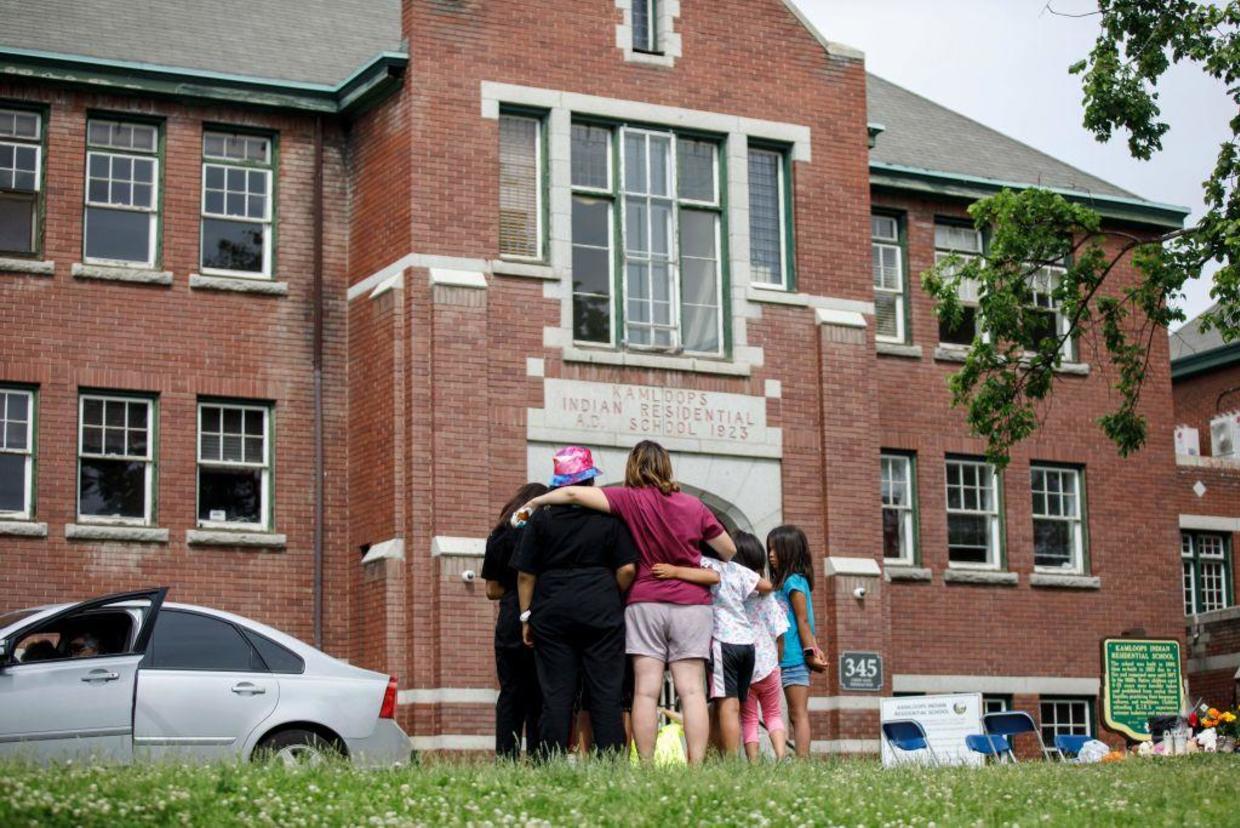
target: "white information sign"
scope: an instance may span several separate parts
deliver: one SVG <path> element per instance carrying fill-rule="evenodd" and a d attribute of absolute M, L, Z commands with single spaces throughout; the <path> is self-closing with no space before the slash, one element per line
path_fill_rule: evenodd
<path fill-rule="evenodd" d="M 643 439 L 655 439 L 671 450 L 762 457 L 779 457 L 782 453 L 782 431 L 767 425 L 765 397 L 681 388 L 596 382 L 548 378 L 544 380 L 544 408 L 529 410 L 528 433 L 529 440 L 555 443 L 578 442 L 588 445 L 628 447 Z"/>
<path fill-rule="evenodd" d="M 965 736 L 982 733 L 982 696 L 976 693 L 891 697 L 881 699 L 880 716 L 882 722 L 911 719 L 921 724 L 926 733 L 929 744 L 941 764 L 962 765 L 982 765 L 984 757 L 969 750 L 965 743 Z M 911 761 L 930 761 L 925 751 L 906 753 L 890 747 L 880 733 L 883 765 L 888 766 Z"/>

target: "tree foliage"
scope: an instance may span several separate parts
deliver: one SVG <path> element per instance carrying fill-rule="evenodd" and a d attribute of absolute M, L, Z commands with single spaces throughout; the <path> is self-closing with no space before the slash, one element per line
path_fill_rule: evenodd
<path fill-rule="evenodd" d="M 1149 436 L 1139 403 L 1156 337 L 1185 316 L 1170 304 L 1209 261 L 1219 263 L 1211 293 L 1217 305 L 1202 317 L 1204 329 L 1217 328 L 1228 342 L 1240 336 L 1240 195 L 1237 191 L 1239 109 L 1209 177 L 1203 184 L 1206 213 L 1192 226 L 1159 235 L 1128 232 L 1105 222 L 1095 210 L 1040 188 L 1003 192 L 971 205 L 969 212 L 977 226 L 991 234 L 983 258 L 948 257 L 923 275 L 923 286 L 937 300 L 937 313 L 945 325 L 955 324 L 962 314 L 960 289 L 967 284 L 975 289 L 981 330 L 969 349 L 962 369 L 949 380 L 955 405 L 965 407 L 970 428 L 988 441 L 987 458 L 1005 466 L 1012 447 L 1039 428 L 1066 358 L 1087 347 L 1108 373 L 1117 401 L 1098 423 L 1124 456 L 1142 447 Z M 1090 55 L 1069 69 L 1083 79 L 1085 127 L 1101 142 L 1125 132 L 1131 156 L 1146 161 L 1159 150 L 1170 127 L 1162 118 L 1157 85 L 1171 66 L 1188 62 L 1223 83 L 1231 99 L 1240 107 L 1240 0 L 1215 5 L 1185 0 L 1099 0 L 1099 33 Z M 1061 328 L 1048 329 L 1046 312 L 1034 302 L 1049 295 L 1065 320 Z M 1112 275 L 1129 260 L 1137 278 L 1117 279 Z"/>

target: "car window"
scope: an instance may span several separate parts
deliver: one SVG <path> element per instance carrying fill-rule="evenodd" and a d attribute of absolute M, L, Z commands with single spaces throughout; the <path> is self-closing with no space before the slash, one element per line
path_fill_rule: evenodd
<path fill-rule="evenodd" d="M 133 612 L 124 608 L 91 608 L 56 618 L 26 631 L 14 646 L 14 660 L 20 663 L 71 658 L 83 658 L 124 654 L 132 651 L 136 624 Z"/>
<path fill-rule="evenodd" d="M 266 671 L 259 656 L 246 638 L 231 623 L 201 614 L 172 610 L 162 610 L 156 619 L 149 655 L 144 667 L 162 669 L 258 672 Z"/>
<path fill-rule="evenodd" d="M 260 634 L 247 628 L 242 628 L 246 636 L 254 646 L 271 672 L 286 674 L 300 674 L 304 672 L 305 666 L 303 659 L 291 651 Z"/>

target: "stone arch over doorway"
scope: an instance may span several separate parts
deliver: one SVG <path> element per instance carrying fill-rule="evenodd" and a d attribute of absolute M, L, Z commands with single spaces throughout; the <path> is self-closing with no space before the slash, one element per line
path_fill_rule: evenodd
<path fill-rule="evenodd" d="M 753 525 L 749 518 L 740 508 L 717 495 L 692 484 L 681 482 L 682 490 L 699 498 L 704 504 L 708 506 L 729 533 L 734 535 L 737 530 L 753 533 Z"/>

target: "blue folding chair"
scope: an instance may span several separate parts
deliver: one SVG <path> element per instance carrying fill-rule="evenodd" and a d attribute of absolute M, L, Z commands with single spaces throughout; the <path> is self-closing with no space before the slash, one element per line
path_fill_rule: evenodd
<path fill-rule="evenodd" d="M 1093 737 L 1086 735 L 1080 735 L 1060 734 L 1055 736 L 1055 746 L 1054 750 L 1058 753 L 1060 759 L 1066 761 L 1070 758 L 1076 758 L 1082 748 Z"/>
<path fill-rule="evenodd" d="M 1033 719 L 1028 713 L 1021 711 L 1005 711 L 983 715 L 983 727 L 987 736 L 1003 736 L 1009 742 L 1005 755 L 1013 762 L 1018 762 L 1013 749 L 1015 736 L 1026 733 L 1032 734 L 1037 741 L 1045 760 L 1049 761 L 1052 757 L 1041 737 L 1041 733 Z"/>
<path fill-rule="evenodd" d="M 1008 755 L 1011 751 L 1010 743 L 1006 737 L 994 735 L 976 734 L 966 736 L 965 740 L 966 746 L 970 751 L 980 754 L 984 757 L 995 759 L 1001 763 L 1005 762 Z"/>
<path fill-rule="evenodd" d="M 923 727 L 914 719 L 888 721 L 881 725 L 881 732 L 888 745 L 893 749 L 893 755 L 898 763 L 917 760 L 904 754 L 926 751 L 932 765 L 939 765 L 939 760 L 929 742 Z"/>

